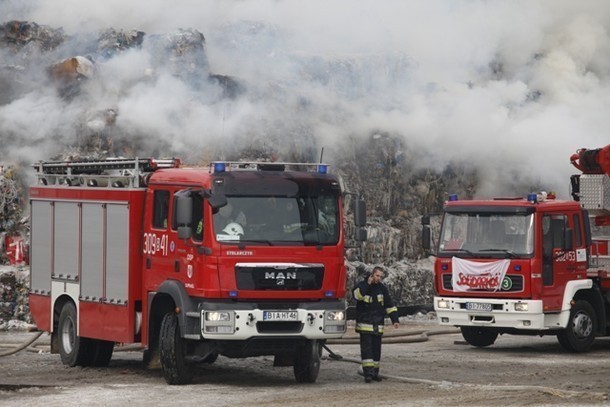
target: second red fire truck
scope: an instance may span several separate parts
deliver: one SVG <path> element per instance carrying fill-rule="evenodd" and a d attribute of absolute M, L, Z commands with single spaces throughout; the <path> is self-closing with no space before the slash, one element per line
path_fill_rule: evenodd
<path fill-rule="evenodd" d="M 342 337 L 346 329 L 346 271 L 344 263 L 344 190 L 339 178 L 329 173 L 325 164 L 249 163 L 214 162 L 207 168 L 181 168 L 179 160 L 118 159 L 98 161 L 40 162 L 35 165 L 38 182 L 30 188 L 31 226 L 31 279 L 30 308 L 38 328 L 52 333 L 52 351 L 60 353 L 62 361 L 68 366 L 103 366 L 109 364 L 115 343 L 137 343 L 145 347 L 144 360 L 149 366 L 159 361 L 168 384 L 182 384 L 191 381 L 194 362 L 214 362 L 219 355 L 235 358 L 273 354 L 276 365 L 293 366 L 297 382 L 315 382 L 318 375 L 322 346 L 326 339 Z M 364 202 L 355 200 L 356 239 L 366 240 Z"/>
<path fill-rule="evenodd" d="M 460 200 L 454 195 L 446 202 L 434 270 L 435 292 L 434 305 L 440 324 L 459 327 L 465 340 L 472 345 L 480 347 L 494 344 L 499 334 L 556 335 L 561 345 L 569 351 L 582 352 L 589 350 L 595 337 L 610 335 L 610 232 L 610 146 L 600 149 L 580 150 L 571 157 L 572 163 L 583 173 L 572 176 L 572 193 L 574 201 L 557 200 L 552 194 L 535 193 L 523 198 L 499 198 L 491 200 Z M 424 217 L 424 247 L 430 248 L 429 218 Z"/>

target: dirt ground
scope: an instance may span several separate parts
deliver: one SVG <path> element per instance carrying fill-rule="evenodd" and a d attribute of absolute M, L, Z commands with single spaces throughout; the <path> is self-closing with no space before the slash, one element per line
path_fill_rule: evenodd
<path fill-rule="evenodd" d="M 589 354 L 570 354 L 563 351 L 554 337 L 501 336 L 493 346 L 483 349 L 474 348 L 464 343 L 460 333 L 429 335 L 426 341 L 406 343 L 384 343 L 381 372 L 386 378 L 380 383 L 366 384 L 358 373 L 359 348 L 357 344 L 329 344 L 327 348 L 343 357 L 343 362 L 330 359 L 326 350 L 317 384 L 296 385 L 291 367 L 272 367 L 272 357 L 233 359 L 221 357 L 212 365 L 200 365 L 193 384 L 185 386 L 167 386 L 160 371 L 145 371 L 141 365 L 141 352 L 133 350 L 116 350 L 108 368 L 71 368 L 63 366 L 58 355 L 51 355 L 44 350 L 49 337 L 45 333 L 38 341 L 40 351 L 25 350 L 13 355 L 0 357 L 0 406 L 42 405 L 47 406 L 166 405 L 189 406 L 326 406 L 476 406 L 505 405 L 513 406 L 608 405 L 610 353 L 610 339 L 598 339 Z M 442 330 L 435 323 L 404 323 L 399 333 L 436 332 Z M 0 344 L 25 342 L 33 333 L 6 333 L 0 333 Z"/>

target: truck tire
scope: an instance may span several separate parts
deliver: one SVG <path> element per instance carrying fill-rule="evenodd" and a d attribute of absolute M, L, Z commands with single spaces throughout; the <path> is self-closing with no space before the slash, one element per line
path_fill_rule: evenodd
<path fill-rule="evenodd" d="M 498 333 L 488 328 L 476 327 L 464 326 L 460 328 L 463 337 L 470 345 L 478 347 L 484 347 L 494 344 L 498 336 Z"/>
<path fill-rule="evenodd" d="M 91 362 L 91 340 L 86 338 L 79 337 L 77 334 L 77 314 L 75 306 L 72 302 L 67 302 L 62 308 L 59 319 L 58 326 L 59 351 L 62 362 L 66 365 L 73 367 L 78 365 L 83 366 L 89 366 Z"/>
<path fill-rule="evenodd" d="M 108 365 L 112 357 L 114 347 L 115 343 L 111 341 L 101 340 L 91 340 L 92 350 L 92 356 L 91 365 L 98 367 L 104 367 Z"/>
<path fill-rule="evenodd" d="M 597 329 L 596 314 L 592 306 L 587 301 L 579 300 L 571 307 L 570 315 L 567 327 L 557 334 L 558 341 L 563 348 L 571 352 L 579 353 L 589 351 L 592 344 L 595 338 L 595 333 Z"/>
<path fill-rule="evenodd" d="M 161 366 L 166 382 L 171 385 L 178 385 L 187 384 L 191 382 L 193 375 L 193 369 L 186 359 L 186 344 L 184 340 L 180 335 L 180 331 L 179 322 L 177 316 L 172 312 L 165 315 L 162 321 L 161 325 L 159 341 L 160 358 Z"/>
<path fill-rule="evenodd" d="M 298 348 L 295 355 L 294 364 L 293 368 L 296 381 L 299 383 L 315 383 L 320 369 L 320 363 L 322 348 L 319 341 L 315 340 L 308 340 L 306 344 Z"/>

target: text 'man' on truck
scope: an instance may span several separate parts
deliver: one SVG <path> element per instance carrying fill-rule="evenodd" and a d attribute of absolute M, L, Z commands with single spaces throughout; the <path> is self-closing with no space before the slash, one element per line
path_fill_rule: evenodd
<path fill-rule="evenodd" d="M 553 194 L 540 193 L 530 194 L 525 198 L 499 198 L 491 200 L 460 200 L 453 196 L 445 203 L 434 268 L 435 297 L 434 305 L 440 324 L 460 327 L 464 339 L 473 346 L 482 347 L 494 344 L 499 334 L 556 335 L 560 344 L 571 352 L 589 351 L 595 337 L 610 335 L 610 249 L 610 146 L 602 149 L 590 150 L 582 149 L 572 156 L 572 162 L 582 173 L 571 177 L 573 201 L 557 200 Z M 430 220 L 424 216 L 424 248 L 430 248 Z"/>
<path fill-rule="evenodd" d="M 325 164 L 253 163 L 214 162 L 207 168 L 181 168 L 179 160 L 113 159 L 100 161 L 42 162 L 35 164 L 38 182 L 30 188 L 31 226 L 31 279 L 30 308 L 38 328 L 52 333 L 52 351 L 60 353 L 62 361 L 69 366 L 103 366 L 109 364 L 115 343 L 135 343 L 144 346 L 144 363 L 149 366 L 160 364 L 168 384 L 186 384 L 192 379 L 194 362 L 213 363 L 219 354 L 232 358 L 273 355 L 276 365 L 293 366 L 296 382 L 314 382 L 318 375 L 322 347 L 326 339 L 342 337 L 346 328 L 345 310 L 346 272 L 344 262 L 344 192 L 339 178 L 329 173 Z M 355 200 L 356 239 L 366 240 L 364 201 Z"/>

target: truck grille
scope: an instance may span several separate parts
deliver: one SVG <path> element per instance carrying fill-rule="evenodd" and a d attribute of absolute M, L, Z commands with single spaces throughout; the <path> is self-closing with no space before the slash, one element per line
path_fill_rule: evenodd
<path fill-rule="evenodd" d="M 502 288 L 498 291 L 509 292 L 518 292 L 523 291 L 523 275 L 513 275 L 507 274 L 504 279 L 509 279 L 512 283 L 508 289 Z M 452 274 L 442 274 L 443 288 L 446 290 L 453 290 L 452 281 Z"/>
<path fill-rule="evenodd" d="M 235 268 L 237 288 L 243 290 L 319 290 L 322 286 L 324 271 L 323 265 L 310 266 L 304 267 L 300 265 L 278 268 L 271 266 L 248 265 L 238 264 Z"/>
<path fill-rule="evenodd" d="M 303 323 L 296 321 L 289 322 L 281 321 L 265 321 L 261 322 L 257 322 L 256 325 L 258 333 L 275 334 L 289 334 L 300 333 L 303 328 Z"/>

